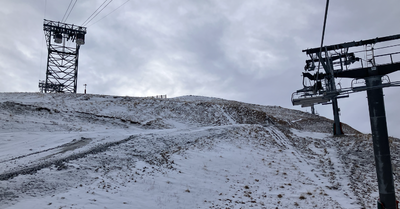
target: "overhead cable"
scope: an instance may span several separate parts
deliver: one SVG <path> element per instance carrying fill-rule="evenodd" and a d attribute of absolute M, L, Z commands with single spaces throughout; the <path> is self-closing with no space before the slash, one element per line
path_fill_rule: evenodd
<path fill-rule="evenodd" d="M 89 24 L 92 20 L 106 8 L 112 1 L 112 0 L 106 4 L 102 9 L 89 20 L 85 25 Z"/>
<path fill-rule="evenodd" d="M 68 12 L 73 0 L 71 0 L 67 9 L 65 12 L 65 13 L 61 21 L 62 22 L 64 22 L 64 19 L 66 15 Z"/>
<path fill-rule="evenodd" d="M 67 22 L 66 21 L 71 13 L 74 7 L 77 2 L 77 0 L 75 0 L 75 1 L 72 7 L 67 16 L 63 22 Z"/>
<path fill-rule="evenodd" d="M 92 13 L 86 21 L 85 20 L 83 24 L 82 22 L 82 26 L 86 26 L 89 23 L 99 14 L 113 1 L 111 0 L 103 7 L 103 5 L 109 0 L 105 0 L 95 11 L 95 12 Z"/>
<path fill-rule="evenodd" d="M 130 1 L 131 0 L 128 0 L 126 1 L 115 9 L 100 19 L 88 26 L 89 27 L 104 19 L 105 18 L 120 8 Z"/>
<path fill-rule="evenodd" d="M 91 15 L 81 24 L 82 26 L 96 13 L 107 1 L 108 0 L 105 0 Z"/>

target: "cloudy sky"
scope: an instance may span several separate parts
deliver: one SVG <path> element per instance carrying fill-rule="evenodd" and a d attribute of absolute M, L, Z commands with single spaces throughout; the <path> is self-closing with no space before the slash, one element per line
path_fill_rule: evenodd
<path fill-rule="evenodd" d="M 144 1 L 132 0 L 113 0 L 101 13 L 88 24 L 86 39 L 86 44 L 81 47 L 79 61 L 78 92 L 82 93 L 86 83 L 88 93 L 127 96 L 141 96 L 164 95 L 171 97 L 186 95 L 199 95 L 216 97 L 264 105 L 274 105 L 306 111 L 310 109 L 291 106 L 291 94 L 302 87 L 302 73 L 307 56 L 301 50 L 320 46 L 325 3 L 323 0 L 245 0 L 148 0 Z M 0 92 L 38 92 L 38 81 L 45 79 L 47 52 L 43 29 L 43 18 L 61 22 L 71 0 L 0 0 Z M 377 1 L 371 0 L 332 0 L 330 3 L 324 44 L 327 45 L 399 34 L 400 0 Z M 370 131 L 366 92 L 361 92 L 339 101 L 342 121 L 366 133 Z M 389 135 L 400 137 L 399 88 L 392 87 L 384 90 L 389 131 Z M 66 22 L 80 26 L 105 0 L 78 0 Z M 320 105 L 315 108 L 320 115 L 332 118 L 331 105 Z M 344 79 L 340 81 L 343 87 L 350 86 L 350 80 Z M 400 80 L 399 73 L 392 73 L 391 81 Z"/>

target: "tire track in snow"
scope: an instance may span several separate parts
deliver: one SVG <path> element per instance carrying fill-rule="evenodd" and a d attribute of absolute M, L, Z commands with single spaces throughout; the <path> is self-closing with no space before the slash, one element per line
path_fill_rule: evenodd
<path fill-rule="evenodd" d="M 31 156 L 54 150 L 63 148 L 62 149 L 61 151 L 56 153 L 56 154 L 65 152 L 71 150 L 79 148 L 84 146 L 88 144 L 93 139 L 81 137 L 81 139 L 79 140 L 74 140 L 68 143 L 63 144 L 58 146 L 43 150 L 27 154 L 0 161 L 0 163 L 10 162 L 11 161 L 16 160 L 30 156 Z"/>
<path fill-rule="evenodd" d="M 106 151 L 109 147 L 115 146 L 126 142 L 136 138 L 138 136 L 131 136 L 127 138 L 119 141 L 113 142 L 109 142 L 102 144 L 98 145 L 87 150 L 79 153 L 75 153 L 68 156 L 41 162 L 39 164 L 16 170 L 0 174 L 0 180 L 4 181 L 15 177 L 19 175 L 24 175 L 36 173 L 39 170 L 52 166 L 52 165 L 61 166 L 66 162 L 73 160 L 80 159 L 78 158 L 83 158 L 90 154 L 95 154 Z"/>
<path fill-rule="evenodd" d="M 39 154 L 44 152 L 62 148 L 65 148 L 59 152 L 45 156 L 45 158 L 41 158 L 38 163 L 32 166 L 27 166 L 24 168 L 16 168 L 13 170 L 6 172 L 0 174 L 0 181 L 10 179 L 15 177 L 19 175 L 23 175 L 32 174 L 40 170 L 54 165 L 60 167 L 65 163 L 69 161 L 74 160 L 85 157 L 90 154 L 95 154 L 103 152 L 107 150 L 108 148 L 122 144 L 135 139 L 141 135 L 132 135 L 125 139 L 117 141 L 100 144 L 83 151 L 76 153 L 74 153 L 64 157 L 57 157 L 58 154 L 62 154 L 75 145 L 75 149 L 79 148 L 76 143 L 69 143 L 53 148 L 48 149 L 41 152 Z M 191 130 L 175 130 L 175 133 L 188 134 L 192 134 L 198 132 L 215 132 L 226 130 L 224 129 L 232 127 L 230 125 L 225 127 L 201 127 L 197 129 Z M 153 137 L 157 136 L 162 137 L 166 134 L 170 134 L 171 130 L 167 130 L 156 133 L 145 134 Z M 184 143 L 191 144 L 195 142 L 197 138 L 195 138 Z M 214 133 L 213 136 L 222 136 L 226 133 Z M 20 156 L 16 158 L 28 157 L 29 155 L 25 156 Z M 48 159 L 51 157 L 55 157 L 57 159 Z M 139 157 L 142 155 L 138 154 L 137 157 Z M 68 144 L 70 146 L 64 146 Z"/>

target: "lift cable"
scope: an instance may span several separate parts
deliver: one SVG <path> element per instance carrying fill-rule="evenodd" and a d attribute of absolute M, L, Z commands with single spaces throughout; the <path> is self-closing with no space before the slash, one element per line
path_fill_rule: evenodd
<path fill-rule="evenodd" d="M 107 1 L 108 0 L 105 0 L 91 15 L 81 24 L 82 26 L 96 13 Z"/>
<path fill-rule="evenodd" d="M 109 0 L 106 0 L 95 10 L 96 11 L 91 14 L 93 15 L 90 15 L 88 19 L 82 23 L 82 26 L 86 26 L 89 23 L 99 14 L 113 1 L 111 0 L 103 7 L 103 5 Z"/>
<path fill-rule="evenodd" d="M 88 26 L 86 27 L 89 27 L 104 19 L 111 14 L 122 7 L 131 0 L 128 0 L 126 1 L 115 9 L 113 10 L 109 13 L 100 19 Z"/>
<path fill-rule="evenodd" d="M 77 0 L 75 0 L 75 1 L 72 7 L 67 16 L 63 22 L 66 22 L 74 7 L 77 2 Z"/>
<path fill-rule="evenodd" d="M 67 9 L 65 12 L 65 13 L 61 21 L 62 22 L 64 22 L 64 19 L 66 15 L 68 12 L 73 0 L 71 0 Z"/>
<path fill-rule="evenodd" d="M 99 14 L 112 2 L 112 0 L 109 2 L 96 14 L 84 25 L 87 26 L 87 24 L 88 24 Z"/>
<path fill-rule="evenodd" d="M 62 22 L 66 22 L 66 21 L 71 13 L 74 7 L 77 2 L 77 0 L 75 0 L 74 4 L 71 3 L 74 1 L 72 0 L 71 0 L 67 9 L 61 21 Z M 72 4 L 72 7 L 71 6 Z"/>

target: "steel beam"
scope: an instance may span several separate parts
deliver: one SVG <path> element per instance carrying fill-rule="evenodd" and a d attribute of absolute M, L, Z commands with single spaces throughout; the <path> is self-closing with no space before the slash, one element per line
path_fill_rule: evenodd
<path fill-rule="evenodd" d="M 380 76 L 371 77 L 365 78 L 367 87 L 371 87 L 372 89 L 367 90 L 368 101 L 370 118 L 372 137 L 375 160 L 376 170 L 378 181 L 379 195 L 380 201 L 384 206 L 385 209 L 397 209 L 393 176 L 389 143 L 386 118 L 385 114 L 384 97 L 382 88 L 373 88 L 373 87 L 382 85 L 382 81 Z"/>
<path fill-rule="evenodd" d="M 347 42 L 339 44 L 331 45 L 323 47 L 323 51 L 324 50 L 326 49 L 327 51 L 336 50 L 340 49 L 353 47 L 362 46 L 370 44 L 374 44 L 380 42 L 390 41 L 398 39 L 400 39 L 400 34 L 398 34 L 396 35 L 389 36 L 383 37 L 379 37 L 371 39 L 365 40 L 355 41 L 351 42 Z M 302 50 L 302 52 L 306 52 L 306 54 L 311 54 L 318 53 L 320 52 L 322 47 L 317 47 L 319 48 L 314 48 Z"/>

